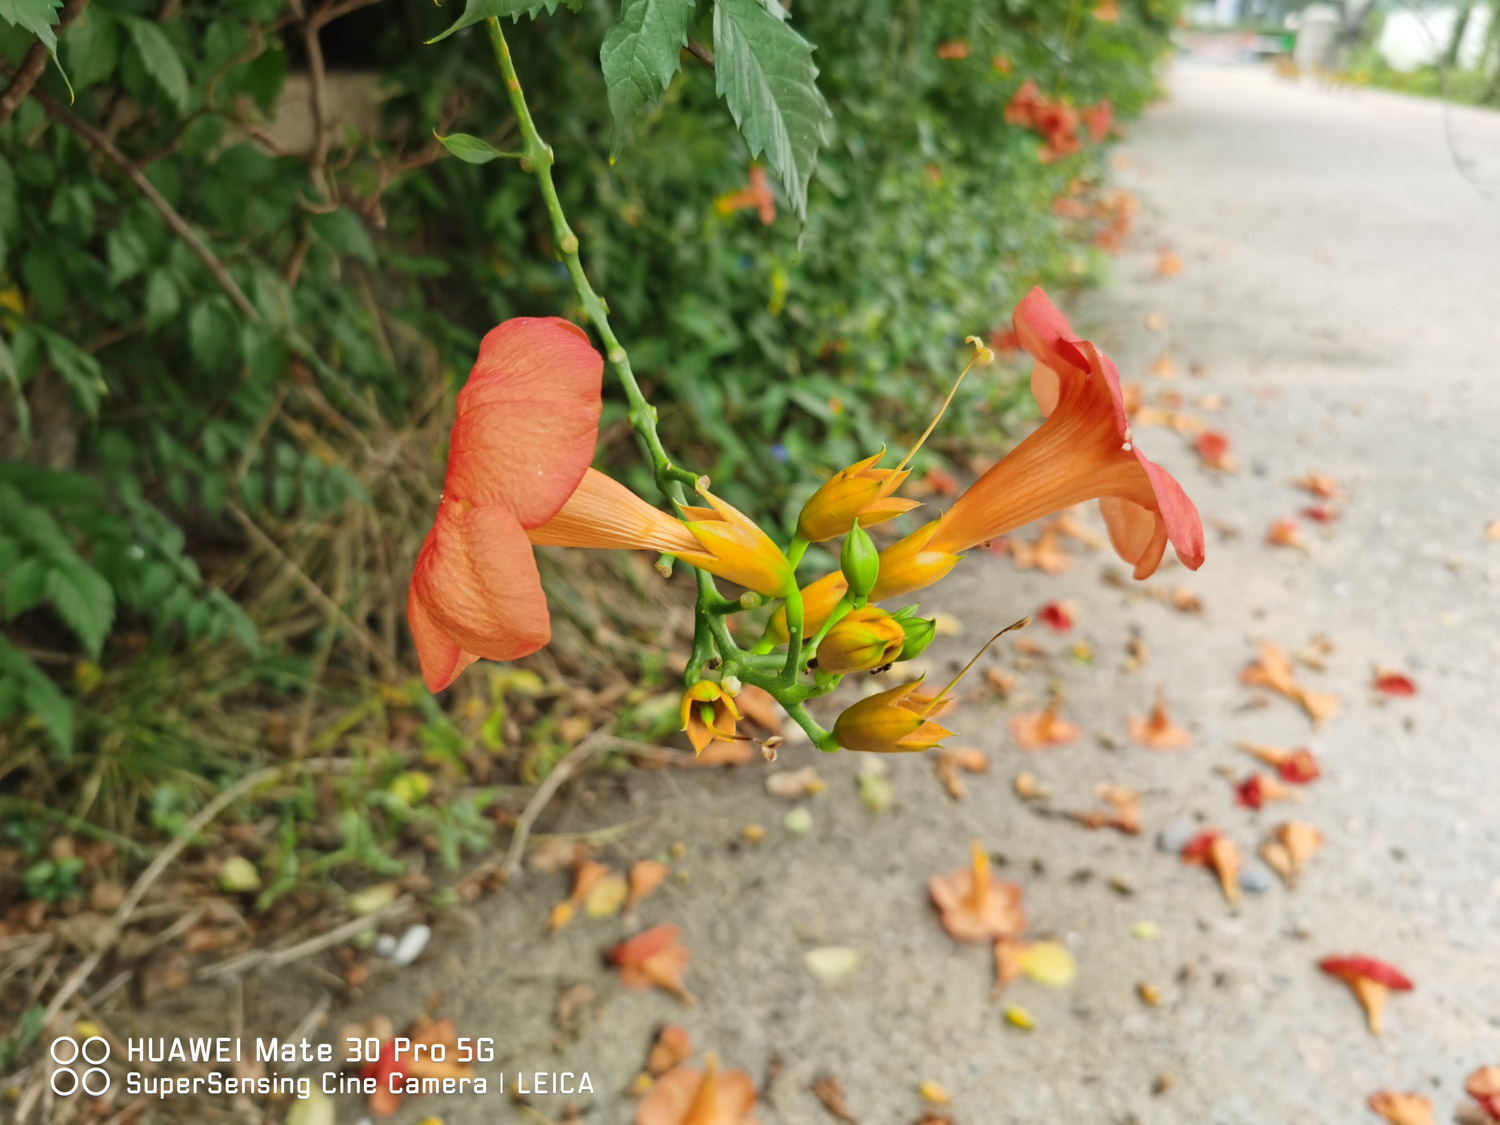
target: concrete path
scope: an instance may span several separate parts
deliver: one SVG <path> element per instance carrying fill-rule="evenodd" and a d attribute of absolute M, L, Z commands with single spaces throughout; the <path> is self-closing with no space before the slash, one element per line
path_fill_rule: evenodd
<path fill-rule="evenodd" d="M 1070 575 L 1049 578 L 977 552 L 925 606 L 961 618 L 964 635 L 941 639 L 929 664 L 940 674 L 1000 626 L 1054 598 L 1076 600 L 1078 625 L 1066 636 L 1031 630 L 1048 654 L 1020 668 L 1013 647 L 996 660 L 1019 677 L 1011 702 L 966 703 L 951 724 L 994 762 L 957 803 L 941 792 L 931 756 L 889 761 L 896 806 L 873 816 L 855 793 L 860 756 L 788 747 L 777 769 L 816 764 L 829 789 L 806 804 L 814 828 L 798 838 L 781 827 L 790 805 L 765 795 L 766 769 L 627 776 L 614 796 L 570 809 L 565 827 L 578 830 L 649 813 L 655 822 L 626 841 L 628 855 L 654 855 L 683 840 L 689 884 L 670 884 L 642 907 L 640 925 L 670 920 L 684 927 L 697 1007 L 621 988 L 598 954 L 625 933 L 620 921 L 578 922 L 550 941 L 539 938 L 550 906 L 565 893 L 561 876 L 529 876 L 522 888 L 480 907 L 481 932 L 443 942 L 378 998 L 379 1008 L 401 1019 L 437 989 L 465 1033 L 499 1039 L 509 1088 L 517 1071 L 588 1071 L 592 1122 L 631 1120 L 623 1090 L 642 1063 L 654 1028 L 670 1019 L 760 1081 L 773 1053 L 784 1066 L 759 1117 L 769 1125 L 832 1121 L 808 1090 L 816 1074 L 834 1073 L 863 1125 L 908 1125 L 922 1114 L 918 1083 L 941 1082 L 959 1125 L 1155 1122 L 1188 1125 L 1336 1125 L 1372 1119 L 1364 1100 L 1382 1086 L 1427 1093 L 1447 1121 L 1469 1070 L 1500 1061 L 1500 550 L 1483 532 L 1500 511 L 1500 212 L 1455 171 L 1437 103 L 1287 84 L 1259 71 L 1184 65 L 1171 75 L 1173 98 L 1132 131 L 1124 180 L 1145 208 L 1112 284 L 1073 310 L 1075 325 L 1109 349 L 1149 397 L 1180 390 L 1190 412 L 1231 435 L 1239 473 L 1209 478 L 1185 438 L 1161 427 L 1138 432 L 1146 451 L 1179 475 L 1210 524 L 1208 564 L 1195 575 L 1165 567 L 1147 586 L 1192 589 L 1203 601 L 1200 616 L 1099 580 L 1114 558 L 1084 552 Z M 992 950 L 950 941 L 927 904 L 927 877 L 963 864 L 973 837 L 1007 861 L 1001 873 L 1023 885 L 1034 935 L 1057 935 L 1074 949 L 1081 971 L 1064 992 L 1021 980 L 992 1003 Z M 1316 823 L 1329 839 L 1294 892 L 1277 885 L 1231 908 L 1210 876 L 1156 847 L 1157 832 L 1175 822 L 1220 827 L 1250 855 L 1268 829 L 1289 816 Z M 1344 709 L 1315 734 L 1293 704 L 1240 687 L 1238 674 L 1263 639 L 1297 650 L 1321 634 L 1335 645 L 1324 672 L 1298 669 L 1308 686 L 1340 695 Z M 1317 749 L 1326 772 L 1301 805 L 1236 808 L 1231 782 L 1255 764 L 1231 747 L 1235 739 Z M 1036 814 L 1011 788 L 1023 768 L 1053 788 L 1055 808 L 1088 808 L 1101 781 L 1144 788 L 1144 833 L 1135 839 Z M 1329 953 L 1369 953 L 1401 966 L 1418 987 L 1391 1000 L 1383 1039 L 1371 1037 L 1349 992 L 1314 967 Z M 1337 523 L 1302 523 L 1311 554 L 1264 544 L 1266 526 L 1312 502 L 1287 483 L 1312 469 L 1332 474 L 1349 492 Z M 1010 712 L 1038 705 L 1056 681 L 1087 738 L 1047 754 L 1022 754 L 1006 732 Z M 1124 740 L 1125 716 L 1144 712 L 1158 688 L 1196 739 L 1191 751 L 1154 754 Z M 409 1101 L 398 1122 L 438 1115 L 449 1125 L 524 1119 L 494 1096 Z M 550 1050 L 558 989 L 581 980 L 598 989 L 603 1011 L 570 1046 Z M 804 953 L 819 946 L 855 946 L 864 956 L 852 977 L 824 985 L 804 968 Z M 1381 703 L 1368 688 L 1376 662 L 1409 672 L 1420 694 Z M 1466 140 L 1500 153 L 1500 117 L 1457 110 Z M 1166 243 L 1184 260 L 1180 277 L 1159 280 L 1154 263 Z M 1029 1033 L 1004 1022 L 1004 1005 L 1021 1004 L 1036 1022 Z M 1145 374 L 1163 349 L 1176 359 L 1175 381 Z M 1127 644 L 1137 634 L 1150 652 L 1144 666 L 1127 670 Z M 759 846 L 738 842 L 750 822 L 768 829 Z M 1068 657 L 1078 640 L 1092 646 L 1092 665 Z M 565 1098 L 537 1098 L 534 1105 L 555 1118 Z M 1208 393 L 1225 400 L 1215 415 L 1195 406 Z M 1159 991 L 1158 1007 L 1141 1002 L 1138 983 Z"/>

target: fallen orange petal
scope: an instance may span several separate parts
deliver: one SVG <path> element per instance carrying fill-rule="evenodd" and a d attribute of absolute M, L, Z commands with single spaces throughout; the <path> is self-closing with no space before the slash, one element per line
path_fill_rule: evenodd
<path fill-rule="evenodd" d="M 1147 717 L 1128 716 L 1126 720 L 1127 731 L 1132 739 L 1138 744 L 1154 750 L 1172 750 L 1185 748 L 1191 745 L 1193 737 L 1190 731 L 1173 725 L 1164 703 L 1159 699 Z"/>
<path fill-rule="evenodd" d="M 1381 1116 L 1392 1125 L 1435 1125 L 1432 1103 L 1426 1097 L 1413 1093 L 1403 1093 L 1390 1090 L 1382 1090 L 1370 1096 L 1368 1103 L 1370 1109 Z"/>
<path fill-rule="evenodd" d="M 940 913 L 942 925 L 953 938 L 962 941 L 979 941 L 1018 936 L 1026 928 L 1026 917 L 1021 905 L 1022 890 L 1016 884 L 1000 880 L 991 873 L 989 860 L 981 843 L 976 840 L 971 843 L 972 864 L 944 875 L 934 875 L 929 880 L 929 892 Z"/>
<path fill-rule="evenodd" d="M 1293 548 L 1311 555 L 1311 549 L 1301 535 L 1300 529 L 1295 519 L 1288 517 L 1275 520 L 1269 527 L 1266 538 L 1268 544 Z"/>
<path fill-rule="evenodd" d="M 1083 733 L 1082 728 L 1076 723 L 1060 718 L 1061 699 L 1057 696 L 1044 711 L 1018 713 L 1009 719 L 1009 728 L 1013 738 L 1019 747 L 1025 750 L 1038 750 L 1070 743 L 1077 740 Z"/>
<path fill-rule="evenodd" d="M 645 1069 L 652 1077 L 658 1077 L 688 1059 L 692 1053 L 691 1035 L 679 1025 L 667 1024 L 660 1029 L 649 1053 Z"/>
<path fill-rule="evenodd" d="M 643 900 L 661 886 L 671 872 L 667 865 L 656 860 L 646 859 L 638 862 L 632 866 L 629 876 L 629 904 L 634 905 Z"/>

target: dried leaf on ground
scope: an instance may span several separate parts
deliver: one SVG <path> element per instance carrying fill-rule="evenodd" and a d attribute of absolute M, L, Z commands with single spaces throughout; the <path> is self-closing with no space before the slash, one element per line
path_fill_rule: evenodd
<path fill-rule="evenodd" d="M 1029 945 L 1020 954 L 1019 958 L 1022 971 L 1032 979 L 1050 987 L 1060 988 L 1068 986 L 1076 978 L 1077 964 L 1070 950 L 1059 942 L 1049 941 L 1039 941 Z"/>
<path fill-rule="evenodd" d="M 675 925 L 659 924 L 612 948 L 607 955 L 608 961 L 619 969 L 622 982 L 631 988 L 658 987 L 674 995 L 684 1004 L 692 1005 L 695 1001 L 682 982 L 682 975 L 691 959 L 691 950 L 680 944 L 681 928 Z"/>
<path fill-rule="evenodd" d="M 837 1077 L 829 1074 L 816 1076 L 812 1084 L 811 1090 L 829 1113 L 838 1120 L 853 1125 L 858 1125 L 858 1119 L 853 1116 L 848 1107 L 841 1083 Z"/>
<path fill-rule="evenodd" d="M 1062 745 L 1076 741 L 1083 733 L 1081 726 L 1060 717 L 1062 699 L 1060 694 L 1055 694 L 1045 710 L 1034 712 L 1023 712 L 1012 716 L 1009 721 L 1009 728 L 1013 738 L 1022 750 L 1039 750 Z"/>
<path fill-rule="evenodd" d="M 1023 891 L 1018 885 L 999 879 L 992 874 L 988 856 L 979 840 L 971 842 L 971 864 L 944 875 L 934 875 L 929 880 L 929 892 L 940 913 L 942 925 L 953 938 L 962 941 L 980 941 L 1016 936 L 1025 931 L 1026 919 L 1021 903 Z"/>
<path fill-rule="evenodd" d="M 1392 1125 L 1436 1125 L 1431 1100 L 1418 1094 L 1383 1090 L 1369 1096 L 1368 1107 Z"/>
<path fill-rule="evenodd" d="M 1290 886 L 1294 885 L 1301 871 L 1313 855 L 1325 845 L 1324 835 L 1313 825 L 1301 822 L 1289 821 L 1276 826 L 1258 850 L 1262 859 Z"/>
<path fill-rule="evenodd" d="M 1193 738 L 1191 732 L 1173 724 L 1163 699 L 1159 695 L 1148 717 L 1127 716 L 1126 725 L 1129 736 L 1138 744 L 1154 750 L 1173 750 L 1186 748 L 1192 744 Z"/>
<path fill-rule="evenodd" d="M 1414 987 L 1411 981 L 1399 970 L 1387 963 L 1364 955 L 1328 957 L 1318 963 L 1323 971 L 1344 981 L 1365 1011 L 1369 1030 L 1377 1037 L 1381 1032 L 1383 1011 L 1391 991 L 1411 991 Z"/>
<path fill-rule="evenodd" d="M 710 1053 L 706 1058 L 703 1072 L 688 1066 L 678 1066 L 661 1076 L 637 1108 L 634 1125 L 759 1125 L 750 1115 L 757 1098 L 754 1082 L 745 1071 L 734 1069 L 719 1071 L 717 1055 Z"/>

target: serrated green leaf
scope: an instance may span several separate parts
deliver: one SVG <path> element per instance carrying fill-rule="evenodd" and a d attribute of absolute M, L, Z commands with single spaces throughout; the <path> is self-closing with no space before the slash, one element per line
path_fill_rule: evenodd
<path fill-rule="evenodd" d="M 605 34 L 599 55 L 614 126 L 611 154 L 612 163 L 622 149 L 636 115 L 666 88 L 679 66 L 680 51 L 687 41 L 687 29 L 695 8 L 695 0 L 624 0 L 620 18 Z"/>
<path fill-rule="evenodd" d="M 188 78 L 180 56 L 170 40 L 158 25 L 143 18 L 129 16 L 123 18 L 133 45 L 146 71 L 180 112 L 186 108 L 189 98 Z"/>
<path fill-rule="evenodd" d="M 69 27 L 61 42 L 71 78 L 80 87 L 92 85 L 109 77 L 119 63 L 120 45 L 116 21 L 108 12 L 95 6 L 90 6 L 81 11 Z"/>
<path fill-rule="evenodd" d="M 49 569 L 44 580 L 44 592 L 58 614 L 77 636 L 91 656 L 97 659 L 114 618 L 115 602 L 112 586 L 95 569 L 81 564 L 67 564 Z"/>
<path fill-rule="evenodd" d="M 442 136 L 434 133 L 435 138 L 451 153 L 467 163 L 482 165 L 498 158 L 518 158 L 521 154 L 501 151 L 482 139 L 468 134 L 459 133 Z"/>
<path fill-rule="evenodd" d="M 788 25 L 769 13 L 759 0 L 717 0 L 714 13 L 715 68 L 718 93 L 724 98 L 753 155 L 763 154 L 784 185 L 794 213 L 805 219 L 808 185 L 819 149 L 825 141 L 833 117 L 815 82 L 818 71 L 812 60 L 813 47 Z"/>
<path fill-rule="evenodd" d="M 37 36 L 56 59 L 57 42 L 54 27 L 58 20 L 57 9 L 61 6 L 62 0 L 0 0 L 0 18 Z"/>
<path fill-rule="evenodd" d="M 544 7 L 548 14 L 553 14 L 561 2 L 566 4 L 570 9 L 577 10 L 580 0 L 467 0 L 465 9 L 456 22 L 446 30 L 427 42 L 435 43 L 459 31 L 490 18 L 510 17 L 518 21 L 522 14 L 534 18 Z"/>

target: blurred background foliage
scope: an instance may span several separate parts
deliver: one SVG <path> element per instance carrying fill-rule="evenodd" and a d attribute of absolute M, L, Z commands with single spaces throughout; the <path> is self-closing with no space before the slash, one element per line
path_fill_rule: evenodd
<path fill-rule="evenodd" d="M 528 674 L 492 668 L 445 714 L 415 683 L 404 623 L 405 582 L 440 488 L 453 399 L 485 330 L 510 315 L 578 315 L 532 180 L 508 159 L 475 166 L 448 155 L 434 135 L 470 132 L 505 150 L 518 139 L 481 27 L 426 46 L 457 14 L 424 0 L 68 0 L 56 58 L 0 128 L 0 846 L 24 859 L 32 898 L 77 893 L 48 835 L 71 831 L 130 850 L 136 834 L 176 832 L 204 798 L 256 764 L 362 746 L 372 757 L 327 786 L 281 792 L 280 824 L 258 857 L 270 886 L 292 886 L 311 861 L 293 827 L 323 819 L 313 852 L 373 867 L 404 833 L 439 840 L 445 861 L 476 829 L 476 789 L 513 747 L 509 779 L 532 780 L 585 731 L 546 701 L 567 697 L 562 675 L 666 680 L 661 609 L 632 614 L 622 599 L 575 592 L 645 582 L 631 564 L 547 560 L 548 588 L 576 591 L 557 607 L 561 641 Z M 1107 150 L 1093 143 L 1048 164 L 1037 133 L 1004 122 L 1005 105 L 1026 79 L 1081 108 L 1107 99 L 1126 118 L 1150 101 L 1178 0 L 827 0 L 790 6 L 791 25 L 811 42 L 834 123 L 811 183 L 805 225 L 773 178 L 777 215 L 735 206 L 753 163 L 706 65 L 691 55 L 615 161 L 599 45 L 619 6 L 590 0 L 506 30 L 590 272 L 660 414 L 666 446 L 771 525 L 789 526 L 803 498 L 833 469 L 915 434 L 961 365 L 963 336 L 1005 326 L 1012 303 L 1032 283 L 1085 284 L 1100 268 Z M 927 464 L 998 439 L 1019 380 L 970 380 Z M 608 399 L 599 462 L 650 495 L 618 401 Z M 0 24 L 7 82 L 24 67 L 33 32 Z M 701 0 L 690 34 L 712 49 L 711 3 Z M 666 710 L 642 705 L 639 728 L 654 736 Z M 630 711 L 638 697 L 616 693 L 589 704 Z M 415 761 L 438 786 L 410 782 Z"/>

